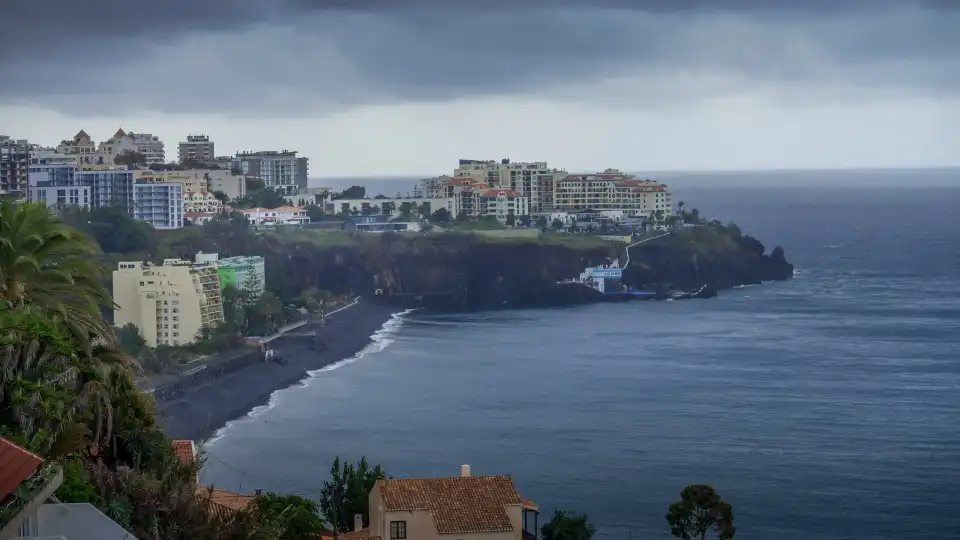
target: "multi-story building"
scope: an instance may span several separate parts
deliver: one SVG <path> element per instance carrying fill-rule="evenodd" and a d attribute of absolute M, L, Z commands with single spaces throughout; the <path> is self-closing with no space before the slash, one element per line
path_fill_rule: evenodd
<path fill-rule="evenodd" d="M 447 200 L 442 198 L 429 198 L 395 197 L 397 198 L 359 199 L 342 199 L 326 200 L 323 205 L 324 211 L 329 214 L 336 214 L 381 215 L 396 216 L 404 213 L 409 214 L 409 218 L 416 220 L 422 217 L 426 217 L 441 208 L 446 208 L 452 212 L 452 208 Z"/>
<path fill-rule="evenodd" d="M 210 192 L 190 192 L 188 191 L 183 194 L 183 205 L 185 212 L 219 213 L 223 211 L 223 203 L 219 200 Z"/>
<path fill-rule="evenodd" d="M 263 181 L 266 188 L 278 191 L 283 195 L 298 195 L 297 173 L 298 169 L 296 151 L 284 151 L 266 151 L 237 153 L 232 162 L 231 169 L 245 175 L 257 177 Z"/>
<path fill-rule="evenodd" d="M 300 192 L 304 192 L 308 189 L 309 176 L 308 178 L 309 170 L 309 162 L 307 157 L 298 157 L 296 160 L 296 184 Z"/>
<path fill-rule="evenodd" d="M 218 260 L 221 288 L 231 285 L 253 298 L 259 297 L 265 290 L 265 262 L 263 256 L 236 256 Z"/>
<path fill-rule="evenodd" d="M 215 159 L 215 145 L 208 135 L 188 135 L 187 140 L 179 143 L 178 148 L 179 163 L 183 163 L 187 161 L 196 162 L 205 164 Z"/>
<path fill-rule="evenodd" d="M 8 136 L 0 135 L 0 194 L 13 193 L 26 193 L 28 186 L 28 177 L 30 154 L 30 145 L 27 139 L 14 139 Z"/>
<path fill-rule="evenodd" d="M 137 182 L 173 182 L 182 184 L 185 192 L 193 193 L 222 191 L 230 199 L 243 198 L 246 194 L 246 176 L 235 174 L 229 170 L 217 169 L 192 169 L 180 171 L 163 171 L 141 170 L 135 171 Z"/>
<path fill-rule="evenodd" d="M 553 209 L 561 211 L 604 210 L 621 210 L 628 216 L 648 216 L 657 212 L 665 216 L 672 216 L 672 204 L 670 195 L 666 185 L 649 180 L 640 180 L 614 169 L 609 169 L 601 173 L 568 175 L 555 183 L 554 192 L 555 201 Z"/>
<path fill-rule="evenodd" d="M 568 173 L 563 170 L 549 167 L 546 162 L 512 162 L 508 159 L 498 160 L 474 160 L 460 159 L 458 168 L 454 172 L 454 177 L 473 177 L 487 184 L 492 188 L 503 188 L 512 190 L 519 195 L 528 199 L 530 211 L 536 213 L 552 208 L 554 204 L 552 186 L 556 179 L 566 177 Z"/>
<path fill-rule="evenodd" d="M 149 134 L 128 133 L 121 128 L 115 133 L 113 137 L 101 143 L 98 151 L 105 163 L 112 164 L 117 156 L 125 152 L 135 152 L 143 154 L 147 165 L 165 163 L 165 154 L 164 143 L 156 136 Z"/>
<path fill-rule="evenodd" d="M 57 147 L 56 151 L 61 154 L 73 155 L 77 157 L 77 162 L 81 164 L 103 164 L 103 159 L 98 152 L 96 143 L 91 138 L 82 128 L 72 139 L 63 140 Z"/>
<path fill-rule="evenodd" d="M 183 185 L 176 183 L 151 183 L 134 183 L 134 219 L 146 222 L 158 229 L 173 229 L 182 227 L 184 223 Z"/>
<path fill-rule="evenodd" d="M 444 187 L 452 177 L 446 175 L 442 175 L 437 177 L 424 179 L 420 180 L 413 188 L 413 197 L 438 198 L 444 197 Z"/>
<path fill-rule="evenodd" d="M 135 325 L 148 345 L 152 347 L 159 345 L 179 346 L 194 342 L 199 331 L 203 328 L 214 328 L 224 322 L 218 267 L 215 262 L 192 262 L 179 259 L 167 259 L 160 265 L 143 262 L 120 262 L 117 269 L 113 271 L 113 296 L 117 306 L 114 310 L 114 324 L 118 326 L 129 324 Z"/>
<path fill-rule="evenodd" d="M 514 219 L 524 216 L 529 215 L 528 199 L 508 189 L 491 189 L 480 195 L 481 203 L 481 215 L 492 216 L 502 222 L 507 222 L 509 215 L 513 215 Z"/>
<path fill-rule="evenodd" d="M 301 207 L 289 206 L 284 206 L 272 209 L 258 207 L 246 209 L 236 209 L 236 211 L 244 215 L 251 225 L 262 225 L 266 226 L 281 225 L 300 225 L 310 223 L 310 219 L 307 215 L 306 210 Z"/>
<path fill-rule="evenodd" d="M 43 202 L 49 207 L 61 208 L 66 205 L 77 205 L 91 210 L 110 205 L 121 205 L 133 216 L 134 206 L 134 171 L 117 168 L 105 170 L 80 170 L 74 164 L 42 165 L 34 165 L 29 175 L 29 200 L 36 202 Z"/>
<path fill-rule="evenodd" d="M 539 508 L 535 503 L 520 496 L 511 477 L 507 475 L 471 476 L 470 465 L 462 465 L 460 476 L 425 478 L 392 478 L 376 481 L 368 496 L 369 510 L 369 528 L 364 530 L 362 515 L 355 520 L 354 528 L 356 537 L 422 540 L 460 539 L 491 540 L 532 540 L 537 537 Z"/>

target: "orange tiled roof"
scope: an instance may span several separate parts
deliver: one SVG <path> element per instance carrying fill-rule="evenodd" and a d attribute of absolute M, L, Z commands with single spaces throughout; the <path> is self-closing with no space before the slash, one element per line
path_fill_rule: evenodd
<path fill-rule="evenodd" d="M 173 440 L 172 443 L 174 450 L 181 462 L 186 465 L 192 464 L 196 457 L 195 454 L 194 443 L 190 440 Z"/>
<path fill-rule="evenodd" d="M 517 193 L 509 189 L 492 189 L 486 192 L 481 196 L 486 197 L 495 197 L 499 196 L 502 192 L 506 197 L 518 197 Z"/>
<path fill-rule="evenodd" d="M 243 510 L 247 508 L 254 498 L 253 496 L 238 494 L 210 487 L 198 486 L 197 490 L 199 495 L 206 498 L 212 503 L 231 510 Z"/>
<path fill-rule="evenodd" d="M 84 131 L 86 130 L 81 129 L 74 138 L 74 140 L 78 142 L 81 140 L 85 139 L 89 139 L 89 135 Z"/>
<path fill-rule="evenodd" d="M 43 459 L 4 438 L 0 437 L 0 500 L 4 499 L 16 490 L 21 483 L 31 476 L 42 463 Z"/>
<path fill-rule="evenodd" d="M 506 511 L 507 505 L 523 505 L 523 500 L 518 493 L 510 476 L 506 475 L 451 477 L 412 479 L 390 479 L 377 481 L 385 511 L 406 511 L 425 510 L 431 512 L 438 534 L 446 534 L 514 531 L 513 526 Z"/>

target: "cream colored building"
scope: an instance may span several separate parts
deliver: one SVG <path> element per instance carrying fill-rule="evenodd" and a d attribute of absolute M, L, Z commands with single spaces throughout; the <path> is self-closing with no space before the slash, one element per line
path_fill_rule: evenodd
<path fill-rule="evenodd" d="M 188 170 L 158 171 L 146 170 L 137 170 L 135 174 L 136 180 L 142 182 L 179 183 L 184 186 L 184 191 L 196 193 L 222 191 L 231 201 L 246 196 L 246 180 L 243 175 L 235 174 L 228 170 L 216 169 L 190 169 Z"/>
<path fill-rule="evenodd" d="M 672 215 L 672 204 L 670 195 L 666 185 L 654 181 L 637 179 L 614 169 L 609 169 L 601 173 L 581 174 L 568 175 L 555 183 L 554 193 L 555 201 L 553 209 L 559 211 L 578 211 L 587 209 L 596 210 L 618 210 L 629 216 L 648 216 L 659 211 L 664 217 Z"/>
<path fill-rule="evenodd" d="M 512 213 L 515 219 L 529 214 L 528 199 L 509 189 L 492 189 L 485 192 L 480 196 L 481 200 L 481 214 L 487 216 L 492 216 L 502 222 L 508 221 L 508 216 Z"/>
<path fill-rule="evenodd" d="M 223 322 L 224 318 L 217 264 L 207 262 L 195 263 L 178 259 L 165 259 L 161 265 L 141 262 L 120 262 L 117 269 L 113 271 L 113 296 L 117 306 L 114 310 L 114 324 L 121 327 L 129 323 L 135 324 L 148 345 L 152 347 L 160 345 L 178 346 L 192 343 L 202 327 L 214 328 Z"/>
<path fill-rule="evenodd" d="M 210 192 L 185 192 L 183 196 L 183 207 L 185 212 L 219 213 L 223 211 L 223 203 L 219 200 Z"/>
<path fill-rule="evenodd" d="M 156 136 L 151 134 L 126 132 L 121 128 L 115 133 L 113 137 L 101 143 L 98 148 L 99 154 L 103 156 L 105 162 L 113 163 L 115 158 L 125 152 L 137 152 L 143 154 L 147 165 L 165 163 L 165 152 L 164 143 Z"/>
<path fill-rule="evenodd" d="M 533 540 L 538 528 L 538 506 L 519 495 L 509 475 L 472 476 L 469 465 L 462 465 L 460 476 L 451 477 L 378 480 L 369 495 L 369 524 L 368 537 L 386 540 Z"/>
<path fill-rule="evenodd" d="M 549 167 L 546 162 L 512 162 L 508 159 L 498 160 L 468 160 L 460 159 L 458 168 L 454 172 L 454 177 L 472 177 L 492 187 L 509 189 L 528 199 L 530 212 L 536 213 L 553 208 L 554 203 L 552 186 L 558 179 L 566 177 L 568 173 L 564 170 Z"/>
<path fill-rule="evenodd" d="M 97 145 L 85 131 L 81 129 L 73 138 L 64 140 L 57 146 L 56 151 L 61 154 L 76 155 L 78 163 L 95 165 L 100 163 L 99 155 L 97 149 Z"/>

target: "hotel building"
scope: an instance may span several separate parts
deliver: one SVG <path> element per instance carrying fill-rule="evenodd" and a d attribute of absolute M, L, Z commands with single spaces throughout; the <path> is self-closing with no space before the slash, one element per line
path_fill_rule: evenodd
<path fill-rule="evenodd" d="M 107 164 L 114 164 L 116 157 L 125 152 L 135 152 L 143 154 L 147 165 L 165 163 L 165 154 L 164 143 L 156 136 L 149 134 L 128 133 L 122 129 L 118 129 L 114 136 L 100 144 L 98 151 L 103 158 L 103 162 Z"/>
<path fill-rule="evenodd" d="M 649 180 L 640 180 L 614 169 L 609 169 L 601 173 L 567 175 L 555 183 L 554 192 L 554 210 L 570 212 L 584 210 L 621 210 L 626 215 L 635 217 L 648 216 L 659 211 L 665 216 L 672 216 L 672 202 L 666 185 Z"/>
<path fill-rule="evenodd" d="M 64 140 L 57 146 L 56 151 L 61 154 L 65 154 L 77 156 L 77 162 L 83 164 L 94 164 L 102 162 L 97 150 L 97 145 L 85 131 L 81 129 L 72 139 Z"/>
<path fill-rule="evenodd" d="M 568 176 L 566 171 L 549 167 L 546 162 L 512 162 L 508 159 L 498 160 L 476 160 L 460 159 L 458 168 L 454 172 L 454 177 L 471 177 L 489 185 L 491 189 L 500 188 L 511 190 L 520 196 L 528 199 L 530 212 L 536 213 L 552 208 L 554 204 L 552 187 L 556 180 Z"/>
<path fill-rule="evenodd" d="M 49 207 L 60 208 L 66 205 L 78 205 L 90 210 L 110 205 L 121 205 L 133 215 L 134 205 L 134 171 L 118 168 L 103 170 L 80 170 L 75 163 L 52 163 L 31 165 L 29 175 L 29 200 L 33 202 L 43 202 Z"/>
<path fill-rule="evenodd" d="M 275 190 L 286 196 L 297 195 L 299 191 L 298 180 L 298 171 L 302 171 L 305 176 L 307 169 L 307 162 L 298 162 L 297 151 L 266 151 L 237 153 L 231 165 L 232 169 L 244 175 L 258 177 L 264 182 L 266 188 Z"/>
<path fill-rule="evenodd" d="M 115 326 L 135 325 L 148 345 L 154 347 L 161 345 L 177 346 L 192 343 L 202 327 L 214 328 L 224 321 L 218 265 L 210 262 L 193 262 L 176 259 L 167 259 L 160 265 L 142 262 L 120 262 L 117 269 L 113 271 L 113 296 L 117 306 L 114 310 L 114 322 Z"/>

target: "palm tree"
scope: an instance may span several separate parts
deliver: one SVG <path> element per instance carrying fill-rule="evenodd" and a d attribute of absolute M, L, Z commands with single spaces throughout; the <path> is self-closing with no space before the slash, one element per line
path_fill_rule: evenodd
<path fill-rule="evenodd" d="M 85 350 L 89 353 L 92 335 L 112 338 L 112 332 L 100 314 L 101 307 L 113 307 L 112 299 L 100 280 L 106 276 L 105 268 L 96 262 L 99 249 L 91 239 L 66 224 L 42 204 L 16 204 L 4 200 L 0 206 L 0 300 L 6 301 L 14 310 L 31 304 L 52 315 L 59 321 L 69 326 Z"/>

